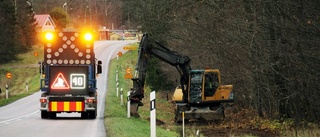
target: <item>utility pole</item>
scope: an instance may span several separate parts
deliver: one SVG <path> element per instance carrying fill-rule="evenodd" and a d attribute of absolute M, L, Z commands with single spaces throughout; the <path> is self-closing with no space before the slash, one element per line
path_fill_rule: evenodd
<path fill-rule="evenodd" d="M 92 27 L 92 19 L 91 6 L 91 0 L 89 0 L 89 6 L 90 20 L 90 27 Z"/>
<path fill-rule="evenodd" d="M 17 13 L 17 2 L 18 1 L 14 0 L 15 12 L 15 16 Z"/>
<path fill-rule="evenodd" d="M 128 31 L 130 28 L 130 13 L 128 11 Z"/>
<path fill-rule="evenodd" d="M 86 6 L 85 11 L 85 25 L 86 27 L 87 19 L 87 8 L 90 6 Z"/>
<path fill-rule="evenodd" d="M 67 14 L 68 14 L 67 2 L 66 1 L 63 5 L 63 10 L 64 8 Z"/>

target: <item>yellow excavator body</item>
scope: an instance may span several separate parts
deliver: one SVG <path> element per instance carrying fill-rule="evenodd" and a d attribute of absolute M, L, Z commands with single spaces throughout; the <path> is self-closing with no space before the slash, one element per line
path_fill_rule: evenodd
<path fill-rule="evenodd" d="M 183 118 L 187 120 L 195 119 L 216 120 L 220 120 L 224 118 L 224 108 L 222 103 L 227 102 L 233 102 L 233 85 L 221 85 L 220 74 L 219 70 L 213 69 L 215 70 L 206 70 L 201 72 L 203 74 L 197 76 L 191 77 L 189 81 L 199 81 L 198 84 L 189 84 L 189 89 L 185 89 L 188 93 L 188 102 L 184 101 L 183 94 L 184 96 L 181 86 L 179 86 L 176 88 L 172 98 L 172 100 L 176 105 L 176 114 L 175 121 L 180 122 Z M 209 75 L 211 78 L 211 80 L 208 79 Z M 201 73 L 197 71 L 193 73 Z M 215 85 L 213 81 L 216 81 Z M 184 115 L 181 113 L 184 112 Z"/>

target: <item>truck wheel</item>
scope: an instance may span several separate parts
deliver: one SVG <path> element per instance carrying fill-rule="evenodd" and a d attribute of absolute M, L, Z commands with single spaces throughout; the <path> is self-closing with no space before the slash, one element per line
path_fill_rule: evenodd
<path fill-rule="evenodd" d="M 96 111 L 90 111 L 88 112 L 89 116 L 88 118 L 91 119 L 95 119 L 97 114 Z"/>
<path fill-rule="evenodd" d="M 81 118 L 84 119 L 88 118 L 88 113 L 86 112 L 81 112 Z"/>
<path fill-rule="evenodd" d="M 55 119 L 56 117 L 56 113 L 54 112 L 49 112 L 49 118 Z"/>
<path fill-rule="evenodd" d="M 48 118 L 48 112 L 46 111 L 41 111 L 41 118 L 44 119 Z"/>

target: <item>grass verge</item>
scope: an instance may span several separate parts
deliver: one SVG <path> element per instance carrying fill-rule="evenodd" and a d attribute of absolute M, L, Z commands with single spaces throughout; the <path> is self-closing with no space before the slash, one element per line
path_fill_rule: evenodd
<path fill-rule="evenodd" d="M 149 107 L 149 102 L 148 104 L 150 90 L 145 92 L 146 96 L 144 99 L 143 98 L 145 106 L 139 108 L 140 118 L 127 118 L 126 111 L 126 98 L 127 92 L 132 85 L 131 79 L 124 79 L 124 74 L 127 67 L 134 68 L 135 62 L 136 57 L 137 59 L 137 51 L 130 51 L 123 55 L 119 60 L 115 60 L 111 61 L 110 66 L 108 78 L 108 88 L 106 100 L 106 105 L 104 117 L 105 117 L 105 123 L 107 134 L 107 136 L 119 136 L 123 137 L 140 136 L 150 136 Z M 162 137 L 166 137 L 179 136 L 179 134 L 175 132 L 176 127 L 173 123 L 173 119 L 171 114 L 167 115 L 166 113 L 170 113 L 172 110 L 171 104 L 167 102 L 166 98 L 157 97 L 157 124 L 156 135 Z M 116 92 L 116 70 L 118 70 L 119 88 L 123 88 L 124 94 L 123 92 L 124 99 L 123 106 L 120 105 L 120 93 L 118 98 Z M 164 108 L 171 111 L 165 112 L 160 108 Z M 158 92 L 156 96 L 161 96 Z"/>
<path fill-rule="evenodd" d="M 38 52 L 38 55 L 43 55 L 43 48 L 39 46 L 34 46 L 32 50 L 30 52 L 23 54 L 18 55 L 19 60 L 9 63 L 5 64 L 1 64 L 0 71 L 0 87 L 1 91 L 0 96 L 0 107 L 6 105 L 24 97 L 25 97 L 35 92 L 39 91 L 39 82 L 40 78 L 39 69 L 38 67 L 34 67 L 34 64 L 37 64 L 38 60 L 42 60 L 44 56 L 39 56 L 35 57 L 33 52 Z M 9 97 L 10 98 L 6 99 L 6 85 L 10 86 L 9 87 Z M 12 75 L 12 79 L 7 79 L 5 76 L 9 71 Z M 27 84 L 28 86 L 28 91 L 27 93 L 26 86 Z"/>

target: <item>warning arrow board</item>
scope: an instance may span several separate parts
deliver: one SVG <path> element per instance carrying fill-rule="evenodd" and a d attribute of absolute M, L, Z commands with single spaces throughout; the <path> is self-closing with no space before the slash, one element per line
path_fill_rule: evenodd
<path fill-rule="evenodd" d="M 68 89 L 70 88 L 68 84 L 68 83 L 64 77 L 62 73 L 59 73 L 56 78 L 52 84 L 51 89 Z"/>

